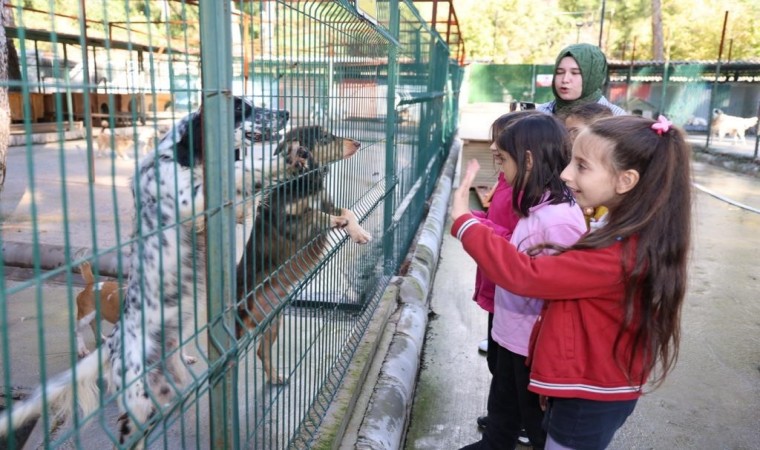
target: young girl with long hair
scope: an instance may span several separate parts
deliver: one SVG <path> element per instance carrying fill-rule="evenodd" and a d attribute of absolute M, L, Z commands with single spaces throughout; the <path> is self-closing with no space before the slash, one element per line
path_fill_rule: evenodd
<path fill-rule="evenodd" d="M 691 201 L 690 148 L 682 132 L 661 116 L 657 121 L 637 116 L 619 116 L 596 121 L 577 136 L 572 149 L 572 160 L 561 175 L 582 208 L 604 205 L 609 209 L 606 225 L 553 255 L 535 257 L 524 253 L 471 218 L 466 210 L 466 194 L 478 167 L 471 162 L 452 201 L 452 234 L 460 239 L 466 251 L 481 265 L 486 276 L 515 294 L 545 299 L 544 308 L 531 337 L 529 391 L 548 398 L 545 425 L 548 435 L 546 449 L 605 449 L 632 411 L 648 382 L 658 386 L 673 367 L 678 353 L 681 312 L 687 281 L 687 260 L 690 247 Z M 542 247 L 558 248 L 548 242 Z"/>
<path fill-rule="evenodd" d="M 507 239 L 511 237 L 519 218 L 513 207 L 513 188 L 507 181 L 499 167 L 499 172 L 487 211 L 472 210 L 471 214 L 490 227 L 498 234 Z M 494 283 L 483 275 L 480 269 L 476 269 L 475 289 L 473 299 L 481 308 L 488 312 L 487 335 L 485 352 L 489 371 L 493 376 L 496 366 L 496 345 L 491 336 L 494 312 L 494 297 L 495 287 Z M 500 116 L 491 124 L 491 142 L 490 149 L 494 157 L 494 162 L 498 161 L 498 148 L 496 142 L 501 132 L 509 125 L 524 117 L 541 113 L 531 110 L 509 112 Z M 478 428 L 485 428 L 488 423 L 488 415 L 477 417 Z M 529 444 L 526 436 L 521 434 L 521 443 Z"/>
<path fill-rule="evenodd" d="M 562 123 L 552 116 L 534 112 L 511 123 L 500 132 L 494 141 L 495 158 L 507 183 L 512 186 L 511 201 L 513 212 L 519 219 L 509 238 L 489 227 L 490 233 L 506 244 L 511 241 L 519 249 L 524 250 L 545 242 L 551 242 L 557 245 L 571 245 L 587 230 L 582 213 L 574 200 L 572 193 L 560 179 L 560 172 L 569 161 L 569 139 Z M 488 400 L 488 421 L 481 440 L 465 447 L 465 449 L 506 449 L 515 448 L 521 428 L 524 427 L 533 448 L 542 449 L 547 435 L 542 428 L 543 413 L 540 406 L 538 395 L 528 391 L 528 369 L 526 365 L 531 330 L 542 308 L 542 300 L 509 291 L 496 282 L 491 337 L 496 351 L 495 364 Z M 500 264 L 498 260 L 481 259 L 477 264 L 485 274 L 491 273 L 491 265 Z"/>

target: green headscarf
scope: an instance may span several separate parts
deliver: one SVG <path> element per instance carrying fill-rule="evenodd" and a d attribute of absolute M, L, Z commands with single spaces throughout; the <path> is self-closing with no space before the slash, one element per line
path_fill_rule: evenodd
<path fill-rule="evenodd" d="M 607 63 L 606 58 L 602 51 L 596 46 L 584 43 L 570 45 L 563 49 L 557 57 L 554 68 L 556 74 L 556 69 L 564 57 L 569 56 L 573 57 L 576 61 L 581 71 L 582 77 L 582 90 L 581 95 L 578 99 L 571 101 L 566 101 L 560 98 L 556 90 L 553 79 L 552 88 L 555 98 L 555 114 L 565 111 L 578 104 L 595 102 L 599 100 L 602 96 L 601 88 L 606 81 L 607 73 Z"/>

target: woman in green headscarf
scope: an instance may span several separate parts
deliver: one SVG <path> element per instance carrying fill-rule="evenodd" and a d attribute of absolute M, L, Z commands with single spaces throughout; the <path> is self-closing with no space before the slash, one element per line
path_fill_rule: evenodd
<path fill-rule="evenodd" d="M 557 57 L 555 65 L 552 87 L 555 99 L 549 102 L 538 105 L 537 110 L 563 118 L 569 109 L 579 104 L 597 102 L 609 107 L 615 115 L 627 114 L 624 110 L 608 101 L 602 94 L 601 89 L 607 77 L 607 64 L 606 57 L 599 48 L 593 45 L 583 43 L 570 45 L 562 50 Z"/>

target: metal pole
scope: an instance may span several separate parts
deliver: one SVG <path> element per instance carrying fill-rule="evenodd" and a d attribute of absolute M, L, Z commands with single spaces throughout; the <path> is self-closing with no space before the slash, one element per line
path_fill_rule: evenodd
<path fill-rule="evenodd" d="M 87 26 L 86 11 L 85 0 L 80 0 L 79 8 L 81 16 L 80 25 L 80 32 L 83 42 L 82 76 L 83 84 L 82 97 L 84 110 L 83 115 L 86 139 L 89 143 L 93 142 L 92 135 L 92 118 L 91 93 L 89 87 L 90 83 L 89 74 L 89 67 L 87 49 L 88 45 Z M 88 152 L 89 158 L 89 179 L 91 183 L 95 183 L 95 178 L 93 152 Z"/>
<path fill-rule="evenodd" d="M 630 100 L 630 86 L 632 77 L 634 58 L 635 60 L 636 40 L 636 36 L 634 36 L 632 49 L 626 85 L 626 105 L 627 107 Z"/>
<path fill-rule="evenodd" d="M 231 151 L 204 151 L 205 209 L 210 212 L 206 219 L 207 273 L 207 288 L 208 348 L 210 373 L 209 378 L 209 410 L 210 424 L 209 447 L 219 449 L 240 448 L 239 435 L 239 417 L 233 399 L 238 398 L 234 332 L 235 290 L 235 248 L 227 243 L 234 242 L 234 208 L 230 200 L 234 194 L 234 163 Z M 213 149 L 234 149 L 234 140 L 232 134 L 232 33 L 231 24 L 232 14 L 230 2 L 200 1 L 199 5 L 201 46 L 202 82 L 203 146 Z"/>
<path fill-rule="evenodd" d="M 755 132 L 756 138 L 753 158 L 756 160 L 758 159 L 758 154 L 760 143 L 760 124 L 756 124 L 755 127 Z M 758 102 L 758 105 L 757 116 L 760 121 L 760 102 Z"/>
<path fill-rule="evenodd" d="M 601 50 L 602 47 L 602 43 L 604 24 L 605 17 L 606 0 L 602 0 L 601 16 L 600 21 L 599 43 L 598 45 Z"/>
<path fill-rule="evenodd" d="M 398 46 L 391 42 L 389 50 L 387 84 L 387 115 L 385 125 L 385 150 L 386 154 L 385 163 L 386 191 L 384 205 L 384 230 L 391 230 L 391 236 L 395 236 L 398 231 L 394 224 L 394 213 L 396 209 L 396 196 L 394 192 L 399 188 L 398 183 L 399 177 L 395 170 L 396 164 L 396 144 L 395 140 L 397 128 L 396 119 L 396 89 L 399 71 Z M 400 37 L 400 0 L 391 0 L 388 2 L 389 8 L 389 30 L 392 37 L 398 41 Z M 395 239 L 386 239 L 383 248 L 385 265 L 385 275 L 392 275 L 391 270 L 394 265 Z"/>
<path fill-rule="evenodd" d="M 714 99 L 720 72 L 721 62 L 728 17 L 729 12 L 725 10 L 724 20 L 720 43 L 719 48 L 719 52 L 714 81 L 711 88 L 710 103 L 708 114 L 709 114 L 706 144 L 706 150 L 708 147 L 709 149 L 712 131 L 712 118 L 714 106 Z"/>

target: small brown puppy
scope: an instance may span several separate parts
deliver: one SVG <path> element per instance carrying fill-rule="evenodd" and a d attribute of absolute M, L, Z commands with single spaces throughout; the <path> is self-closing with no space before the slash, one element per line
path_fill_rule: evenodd
<path fill-rule="evenodd" d="M 113 133 L 113 150 L 120 159 L 130 159 L 134 152 L 135 145 L 134 140 L 130 136 L 122 134 L 118 134 L 106 127 L 103 127 L 97 138 L 97 156 L 102 157 L 109 156 L 107 152 L 111 147 L 111 138 Z"/>
<path fill-rule="evenodd" d="M 81 358 L 89 354 L 83 338 L 84 329 L 89 325 L 98 342 L 96 317 L 97 309 L 96 302 L 100 302 L 100 318 L 114 324 L 119 320 L 121 309 L 119 293 L 120 287 L 118 283 L 113 281 L 108 281 L 96 283 L 89 262 L 85 262 L 79 267 L 86 284 L 84 290 L 78 294 L 76 299 L 77 307 L 77 320 L 76 333 L 78 349 L 78 356 Z"/>
<path fill-rule="evenodd" d="M 119 321 L 121 313 L 121 305 L 119 291 L 122 287 L 116 281 L 95 282 L 90 263 L 86 261 L 80 265 L 80 271 L 86 283 L 84 290 L 77 295 L 77 320 L 76 333 L 78 349 L 78 356 L 82 358 L 90 353 L 84 341 L 83 333 L 88 324 L 92 329 L 98 343 L 97 324 L 96 318 L 97 314 L 96 302 L 100 302 L 100 318 L 114 325 Z M 193 364 L 198 360 L 182 352 L 182 360 L 188 364 Z M 99 340 L 104 340 L 106 336 L 101 336 Z"/>

